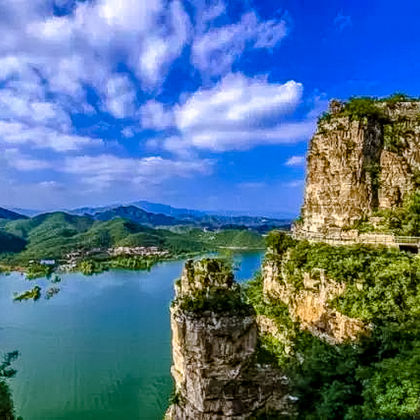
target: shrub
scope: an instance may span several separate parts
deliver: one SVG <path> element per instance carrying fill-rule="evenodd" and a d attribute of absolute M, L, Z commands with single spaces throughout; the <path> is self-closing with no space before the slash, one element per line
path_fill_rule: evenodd
<path fill-rule="evenodd" d="M 298 418 L 307 419 L 337 419 L 354 420 L 363 418 L 410 419 L 417 418 L 420 412 L 419 394 L 420 390 L 420 329 L 418 321 L 420 314 L 420 258 L 394 250 L 361 246 L 342 247 L 302 241 L 288 248 L 287 254 L 283 254 L 280 261 L 286 273 L 285 281 L 291 287 L 302 287 L 302 273 L 323 269 L 327 277 L 346 284 L 346 292 L 332 302 L 340 311 L 369 322 L 372 326 L 371 335 L 362 336 L 358 341 L 332 345 L 300 329 L 298 324 L 292 321 L 284 304 L 264 297 L 262 279 L 260 275 L 246 285 L 245 292 L 249 303 L 253 305 L 257 313 L 272 318 L 287 339 L 291 341 L 292 351 L 285 351 L 285 339 L 279 340 L 269 335 L 261 337 L 259 355 L 263 362 L 274 360 L 289 377 L 293 395 L 297 396 Z M 356 286 L 362 284 L 362 288 Z"/>
<path fill-rule="evenodd" d="M 8 384 L 6 380 L 16 375 L 16 370 L 10 367 L 12 363 L 18 356 L 18 352 L 14 351 L 5 355 L 2 362 L 0 364 L 0 419 L 11 420 L 17 419 L 15 416 L 13 402 L 10 390 Z"/>
<path fill-rule="evenodd" d="M 185 295 L 180 297 L 173 302 L 180 307 L 180 309 L 191 314 L 199 315 L 207 311 L 218 313 L 229 313 L 235 315 L 248 315 L 253 313 L 253 309 L 252 306 L 246 303 L 239 288 L 231 290 L 221 289 L 208 290 L 198 291 L 190 295 Z"/>
<path fill-rule="evenodd" d="M 297 242 L 286 233 L 281 231 L 272 231 L 267 235 L 266 242 L 267 248 L 278 255 L 282 255 L 286 252 L 288 248 L 294 245 Z"/>

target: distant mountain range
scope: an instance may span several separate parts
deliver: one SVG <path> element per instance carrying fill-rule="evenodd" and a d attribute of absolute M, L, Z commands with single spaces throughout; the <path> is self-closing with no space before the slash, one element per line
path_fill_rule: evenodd
<path fill-rule="evenodd" d="M 169 216 L 176 217 L 189 215 L 190 216 L 204 216 L 211 213 L 202 211 L 183 208 L 176 208 L 169 205 L 162 204 L 158 203 L 154 203 L 142 200 L 142 201 L 133 202 L 131 204 L 144 210 L 153 213 L 163 214 Z"/>
<path fill-rule="evenodd" d="M 286 220 L 246 216 L 226 216 L 212 215 L 202 212 L 185 209 L 177 209 L 162 205 L 149 203 L 148 209 L 170 212 L 173 216 L 162 213 L 154 213 L 133 205 L 77 209 L 73 211 L 63 211 L 44 213 L 31 217 L 0 207 L 0 253 L 19 253 L 19 258 L 25 260 L 49 257 L 55 258 L 74 249 L 119 246 L 155 246 L 167 249 L 174 253 L 205 251 L 217 247 L 230 246 L 258 248 L 264 246 L 261 234 L 276 228 L 288 228 L 290 221 Z"/>
<path fill-rule="evenodd" d="M 124 203 L 116 203 L 104 206 L 89 206 L 73 209 L 54 209 L 50 211 L 64 211 L 71 214 L 84 215 L 88 214 L 92 215 L 98 212 L 114 209 L 118 207 L 133 206 L 140 208 L 150 213 L 163 214 L 169 216 L 178 218 L 181 216 L 206 216 L 210 215 L 214 216 L 233 217 L 239 217 L 243 216 L 252 217 L 262 217 L 280 220 L 292 220 L 297 217 L 297 214 L 289 212 L 274 212 L 270 211 L 266 212 L 260 211 L 256 212 L 246 211 L 218 210 L 219 211 L 209 210 L 199 210 L 184 208 L 177 208 L 169 205 L 141 200 L 136 202 Z M 17 208 L 10 208 L 14 212 L 31 217 L 47 212 L 41 210 Z"/>
<path fill-rule="evenodd" d="M 182 213 L 183 209 L 176 209 L 172 212 L 173 216 L 162 213 L 154 213 L 140 208 L 133 205 L 128 206 L 122 206 L 106 209 L 100 209 L 94 213 L 93 209 L 89 212 L 79 213 L 79 215 L 87 215 L 97 220 L 106 221 L 121 218 L 140 224 L 153 227 L 188 226 L 212 229 L 224 228 L 225 229 L 238 227 L 245 228 L 252 228 L 261 231 L 265 231 L 270 230 L 276 227 L 286 227 L 290 224 L 290 220 L 270 219 L 269 218 L 245 216 L 226 216 L 210 215 L 199 212 Z"/>
<path fill-rule="evenodd" d="M 182 208 L 176 208 L 165 204 L 153 203 L 146 201 L 140 201 L 127 205 L 113 205 L 97 207 L 85 207 L 69 210 L 61 210 L 70 215 L 84 216 L 101 221 L 107 221 L 120 218 L 139 224 L 151 227 L 159 227 L 188 226 L 212 229 L 247 228 L 251 228 L 263 232 L 270 230 L 277 227 L 288 227 L 293 219 L 292 217 L 274 218 L 236 214 L 233 212 L 226 212 L 222 215 L 211 212 L 207 212 Z M 0 208 L 0 219 L 13 220 L 37 216 L 43 213 L 35 210 L 15 209 L 12 211 Z"/>
<path fill-rule="evenodd" d="M 179 224 L 179 220 L 173 217 L 167 216 L 163 214 L 157 214 L 148 212 L 138 207 L 132 205 L 127 207 L 122 206 L 114 208 L 96 212 L 90 216 L 97 220 L 105 221 L 112 220 L 116 218 L 121 218 L 132 221 L 139 224 L 151 226 L 173 226 Z"/>
<path fill-rule="evenodd" d="M 212 228 L 218 228 L 229 225 L 235 226 L 252 227 L 264 226 L 276 227 L 289 225 L 294 218 L 292 214 L 281 218 L 243 215 L 239 212 L 224 212 L 224 214 L 218 214 L 212 211 L 207 212 L 183 208 L 177 208 L 167 205 L 145 201 L 138 201 L 126 206 L 116 205 L 101 207 L 87 207 L 70 210 L 70 214 L 83 215 L 89 215 L 99 220 L 109 220 L 109 218 L 122 217 L 133 221 L 137 223 L 141 223 L 152 226 L 162 226 L 191 225 Z"/>

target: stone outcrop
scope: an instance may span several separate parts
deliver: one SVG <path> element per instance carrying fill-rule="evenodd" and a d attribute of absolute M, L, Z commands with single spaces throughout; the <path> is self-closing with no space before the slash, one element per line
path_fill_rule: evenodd
<path fill-rule="evenodd" d="M 176 388 L 174 402 L 167 411 L 166 419 L 182 420 L 248 419 L 260 412 L 275 412 L 283 415 L 291 412 L 287 378 L 275 367 L 258 363 L 257 351 L 258 335 L 256 317 L 252 308 L 242 302 L 237 284 L 233 280 L 232 274 L 221 261 L 206 259 L 201 261 L 187 263 L 181 278 L 176 287 L 176 298 L 171 308 L 171 319 L 173 360 L 172 373 Z"/>
<path fill-rule="evenodd" d="M 339 312 L 330 305 L 330 301 L 345 292 L 345 286 L 330 279 L 327 279 L 323 271 L 319 270 L 316 279 L 308 273 L 303 274 L 303 288 L 297 290 L 289 281 L 282 267 L 285 261 L 267 258 L 262 269 L 264 294 L 272 299 L 278 299 L 288 306 L 289 312 L 293 320 L 299 323 L 300 328 L 308 330 L 314 335 L 332 344 L 338 344 L 348 340 L 355 340 L 362 334 L 367 334 L 370 328 L 361 321 L 347 316 Z"/>
<path fill-rule="evenodd" d="M 301 222 L 295 226 L 295 232 L 317 232 L 326 234 L 349 229 L 358 221 L 369 219 L 376 210 L 394 208 L 402 205 L 404 198 L 418 186 L 420 170 L 420 101 L 388 102 L 378 102 L 374 104 L 377 113 L 369 114 L 365 117 L 355 116 L 345 110 L 345 104 L 338 101 L 331 101 L 330 111 L 326 118 L 321 118 L 316 132 L 310 143 L 304 203 L 301 214 L 302 218 Z"/>

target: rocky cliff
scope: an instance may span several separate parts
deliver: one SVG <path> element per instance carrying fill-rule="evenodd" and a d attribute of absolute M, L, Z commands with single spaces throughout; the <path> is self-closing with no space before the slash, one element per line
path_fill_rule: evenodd
<path fill-rule="evenodd" d="M 295 231 L 304 232 L 317 232 L 325 234 L 351 229 L 355 223 L 372 218 L 377 210 L 395 208 L 402 205 L 406 197 L 413 192 L 420 182 L 420 101 L 410 100 L 403 97 L 396 96 L 383 100 L 376 100 L 365 98 L 353 99 L 346 103 L 331 101 L 329 112 L 320 118 L 317 131 L 311 141 L 309 149 L 306 186 L 300 224 L 296 225 Z"/>
<path fill-rule="evenodd" d="M 370 378 L 378 373 L 377 361 L 389 356 L 387 322 L 393 332 L 398 318 L 404 329 L 404 321 L 418 314 L 406 309 L 417 302 L 418 258 L 384 247 L 353 245 L 348 242 L 368 242 L 370 230 L 363 233 L 359 223 L 370 224 L 382 245 L 394 239 L 381 219 L 398 219 L 400 232 L 408 226 L 411 232 L 420 232 L 420 102 L 396 96 L 385 100 L 358 98 L 345 103 L 331 101 L 329 113 L 322 116 L 309 148 L 307 181 L 301 219 L 294 226 L 294 236 L 275 230 L 267 236 L 268 247 L 261 274 L 244 289 L 247 299 L 253 306 L 246 304 L 230 270 L 221 261 L 209 259 L 187 263 L 181 278 L 176 284 L 176 297 L 171 308 L 173 364 L 172 373 L 175 383 L 175 395 L 166 417 L 172 420 L 190 420 L 281 418 L 401 418 L 383 410 L 382 394 L 397 407 L 404 405 L 405 393 L 396 404 L 394 385 L 389 391 L 378 391 L 360 374 L 370 369 Z M 382 373 L 386 383 L 393 381 L 394 373 L 387 377 L 388 358 L 383 360 Z M 410 413 L 419 413 L 414 403 Z"/>
<path fill-rule="evenodd" d="M 299 326 L 303 330 L 308 330 L 315 336 L 324 340 L 331 344 L 337 344 L 352 340 L 356 340 L 360 335 L 369 333 L 369 327 L 360 320 L 346 316 L 335 309 L 330 303 L 345 292 L 346 285 L 327 278 L 323 269 L 314 269 L 312 273 L 304 271 L 302 284 L 298 289 L 290 278 L 290 274 L 285 273 L 284 266 L 288 264 L 288 257 L 286 253 L 281 259 L 269 254 L 264 263 L 262 271 L 263 283 L 263 289 L 265 296 L 272 300 L 277 299 L 287 305 L 290 316 Z"/>
<path fill-rule="evenodd" d="M 258 337 L 256 316 L 252 308 L 243 302 L 238 285 L 234 282 L 232 273 L 221 261 L 205 259 L 197 262 L 188 262 L 176 287 L 176 298 L 171 308 L 171 317 L 173 360 L 172 373 L 175 383 L 176 390 L 173 402 L 167 413 L 167 419 L 182 420 L 246 419 L 269 413 L 286 414 L 291 412 L 287 378 L 274 366 L 259 363 L 258 354 Z"/>

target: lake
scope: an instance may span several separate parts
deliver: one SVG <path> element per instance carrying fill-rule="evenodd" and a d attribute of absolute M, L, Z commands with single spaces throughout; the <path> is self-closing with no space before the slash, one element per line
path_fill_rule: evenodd
<path fill-rule="evenodd" d="M 48 300 L 12 302 L 13 292 L 20 292 L 31 288 L 37 283 L 44 291 L 48 283 L 45 279 L 29 281 L 17 273 L 0 277 L 0 352 L 17 350 L 21 353 L 14 366 L 19 372 L 10 382 L 17 413 L 25 420 L 111 420 L 162 419 L 172 388 L 170 372 L 171 359 L 169 305 L 173 295 L 173 282 L 180 276 L 184 261 L 173 261 L 158 264 L 149 271 L 111 271 L 90 277 L 75 273 L 62 275 L 62 282 L 57 284 L 61 291 Z M 235 255 L 238 270 L 234 273 L 238 281 L 249 279 L 259 269 L 263 255 L 260 251 Z"/>

